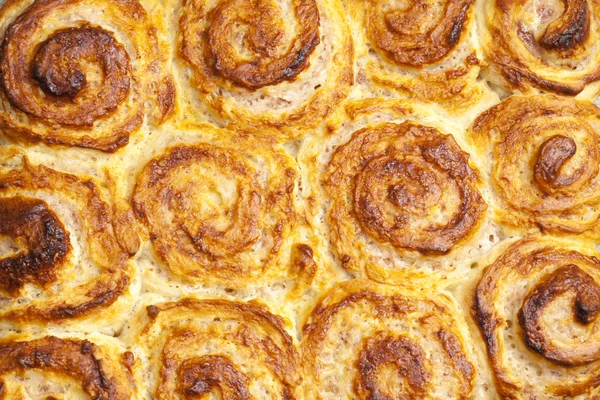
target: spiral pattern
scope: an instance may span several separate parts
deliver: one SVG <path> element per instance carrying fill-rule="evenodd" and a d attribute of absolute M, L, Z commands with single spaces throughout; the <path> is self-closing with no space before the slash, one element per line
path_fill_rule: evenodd
<path fill-rule="evenodd" d="M 473 0 L 452 0 L 444 1 L 422 0 L 411 2 L 392 3 L 385 1 L 371 1 L 349 0 L 347 11 L 350 17 L 357 50 L 358 60 L 359 76 L 364 75 L 377 84 L 395 89 L 412 97 L 444 104 L 446 108 L 461 110 L 475 103 L 485 95 L 485 90 L 477 85 L 476 81 L 480 68 L 477 44 L 473 37 Z"/>
<path fill-rule="evenodd" d="M 253 128 L 258 124 L 276 127 L 286 136 L 299 136 L 298 128 L 315 126 L 345 97 L 353 80 L 352 64 L 353 48 L 340 3 L 329 0 L 299 0 L 283 1 L 225 0 L 214 2 L 202 0 L 182 0 L 179 24 L 180 56 L 192 68 L 194 76 L 193 84 L 199 91 L 205 103 L 223 119 Z"/>
<path fill-rule="evenodd" d="M 595 236 L 597 222 L 600 215 L 600 177 L 599 173 L 600 151 L 600 137 L 597 132 L 600 127 L 600 109 L 589 103 L 547 95 L 511 97 L 479 116 L 472 128 L 471 137 L 481 154 L 492 153 L 492 163 L 487 163 L 490 167 L 491 181 L 494 190 L 501 201 L 497 206 L 497 215 L 504 222 L 517 227 L 538 227 L 542 230 L 557 233 L 587 233 Z"/>
<path fill-rule="evenodd" d="M 509 246 L 486 270 L 477 288 L 473 308 L 474 315 L 487 345 L 488 356 L 495 375 L 500 394 L 512 398 L 562 398 L 582 395 L 591 398 L 600 394 L 598 382 L 600 374 L 600 340 L 597 317 L 600 312 L 600 264 L 596 250 L 571 242 L 533 236 L 523 239 Z"/>
<path fill-rule="evenodd" d="M 128 260 L 137 248 L 137 238 L 131 236 L 131 229 L 126 218 L 116 219 L 110 207 L 94 180 L 56 171 L 43 165 L 34 165 L 25 157 L 21 168 L 7 168 L 0 170 L 0 236 L 11 239 L 8 245 L 3 241 L 0 262 L 0 316 L 5 319 L 20 321 L 42 320 L 47 321 L 62 321 L 86 316 L 108 308 L 129 290 L 134 271 Z"/>
<path fill-rule="evenodd" d="M 363 399 L 434 398 L 460 399 L 468 398 L 472 391 L 475 370 L 463 341 L 461 325 L 452 317 L 454 312 L 450 303 L 441 295 L 435 301 L 403 290 L 374 284 L 361 280 L 354 280 L 340 284 L 334 288 L 315 309 L 303 329 L 304 336 L 301 345 L 303 367 L 305 374 L 304 388 L 307 398 L 330 399 L 346 397 Z"/>
<path fill-rule="evenodd" d="M 132 358 L 133 354 L 129 352 L 123 352 L 107 338 L 105 343 L 97 344 L 93 341 L 76 337 L 65 337 L 47 336 L 32 338 L 27 335 L 13 335 L 0 338 L 0 399 L 22 400 L 34 398 L 54 399 L 61 398 L 82 398 L 82 396 L 100 400 L 128 400 L 134 398 L 135 392 L 131 386 L 127 372 L 128 364 L 126 360 Z"/>
<path fill-rule="evenodd" d="M 470 167 L 467 154 L 462 151 L 452 136 L 443 134 L 437 129 L 408 120 L 402 123 L 387 122 L 368 126 L 353 133 L 349 141 L 336 149 L 328 163 L 323 181 L 327 194 L 332 201 L 328 217 L 333 243 L 344 266 L 351 269 L 359 269 L 362 264 L 378 264 L 376 257 L 379 248 L 391 246 L 394 252 L 401 255 L 411 251 L 427 255 L 446 255 L 474 233 L 484 217 L 486 206 L 477 188 L 478 175 Z"/>
<path fill-rule="evenodd" d="M 294 231 L 296 224 L 293 195 L 297 172 L 291 159 L 282 152 L 274 151 L 248 152 L 241 139 L 232 147 L 201 143 L 194 145 L 179 145 L 171 148 L 148 163 L 138 177 L 133 198 L 134 210 L 147 227 L 156 254 L 175 276 L 187 282 L 209 284 L 222 284 L 228 287 L 242 287 L 279 273 L 290 261 L 281 259 L 281 253 L 288 247 L 287 240 Z"/>
<path fill-rule="evenodd" d="M 463 27 L 467 24 L 472 0 L 462 0 L 460 1 L 449 1 L 442 4 L 427 1 L 412 4 L 406 9 L 394 9 L 384 2 L 375 2 L 368 5 L 368 24 L 367 28 L 369 36 L 378 49 L 396 64 L 417 67 L 437 62 L 448 54 L 456 45 L 463 33 Z M 415 43 L 418 37 L 419 43 Z"/>
<path fill-rule="evenodd" d="M 282 318 L 270 313 L 266 307 L 254 302 L 247 303 L 224 300 L 203 300 L 185 299 L 178 302 L 147 306 L 148 320 L 136 341 L 143 349 L 148 358 L 146 364 L 147 376 L 151 377 L 148 395 L 159 400 L 178 399 L 195 399 L 219 391 L 224 399 L 249 399 L 258 398 L 281 399 L 301 399 L 299 391 L 300 378 L 297 353 L 291 337 L 286 332 Z"/>
<path fill-rule="evenodd" d="M 493 74 L 492 80 L 509 90 L 527 93 L 546 91 L 564 95 L 578 95 L 588 84 L 588 89 L 582 95 L 587 98 L 593 98 L 598 94 L 599 88 L 598 84 L 592 84 L 600 80 L 600 50 L 598 43 L 600 36 L 600 24 L 597 19 L 600 14 L 600 6 L 596 1 L 576 0 L 537 3 L 511 0 L 495 0 L 482 5 L 483 9 L 480 27 L 483 34 L 483 47 L 490 62 Z"/>
<path fill-rule="evenodd" d="M 4 38 L 0 51 L 0 85 L 2 92 L 0 99 L 0 128 L 14 139 L 84 147 L 111 152 L 127 144 L 130 135 L 140 127 L 146 112 L 151 115 L 155 123 L 161 123 L 170 113 L 174 104 L 174 82 L 165 64 L 166 57 L 158 38 L 158 32 L 143 7 L 135 0 L 112 1 L 103 6 L 94 0 L 37 0 L 33 1 L 8 1 L 0 12 L 0 29 Z M 104 12 L 97 13 L 100 6 Z"/>

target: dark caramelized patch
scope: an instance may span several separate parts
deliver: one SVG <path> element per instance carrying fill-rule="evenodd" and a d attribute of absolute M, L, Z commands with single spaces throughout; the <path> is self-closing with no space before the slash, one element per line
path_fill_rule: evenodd
<path fill-rule="evenodd" d="M 573 176 L 562 176 L 561 170 L 565 163 L 575 154 L 577 149 L 575 141 L 568 137 L 558 135 L 552 137 L 544 142 L 540 148 L 534 168 L 534 178 L 543 191 L 550 194 L 554 188 L 559 188 L 570 185 L 578 178 L 577 174 Z"/>
<path fill-rule="evenodd" d="M 303 294 L 312 283 L 318 267 L 314 259 L 314 251 L 310 246 L 301 243 L 295 245 L 292 251 L 292 255 L 289 276 L 295 279 L 294 287 L 287 296 L 298 296 Z"/>
<path fill-rule="evenodd" d="M 449 0 L 436 5 L 429 2 L 419 2 L 412 4 L 405 10 L 395 9 L 390 10 L 386 3 L 373 3 L 368 14 L 367 28 L 369 36 L 374 45 L 396 64 L 417 67 L 422 67 L 437 62 L 446 56 L 457 44 L 464 32 L 473 0 Z"/>
<path fill-rule="evenodd" d="M 206 63 L 213 69 L 214 73 L 236 84 L 249 89 L 255 89 L 292 80 L 309 65 L 309 57 L 319 42 L 319 12 L 315 0 L 295 0 L 295 12 L 298 26 L 296 36 L 287 50 L 282 52 L 285 25 L 277 9 L 270 2 L 262 1 L 238 0 L 219 4 L 211 13 L 210 26 L 206 34 L 207 42 L 205 49 Z M 231 43 L 233 25 L 232 21 L 240 22 L 249 27 L 244 39 L 248 43 Z M 240 59 L 236 45 L 240 46 L 253 55 L 250 60 Z M 184 45 L 183 54 L 193 59 L 189 54 L 192 49 Z"/>
<path fill-rule="evenodd" d="M 179 376 L 178 391 L 187 399 L 200 399 L 205 395 L 216 389 L 219 390 L 223 399 L 232 400 L 249 400 L 254 399 L 249 390 L 249 380 L 247 376 L 237 370 L 235 366 L 228 358 L 221 356 L 204 356 L 197 359 L 189 359 L 183 362 L 179 371 Z"/>
<path fill-rule="evenodd" d="M 56 280 L 56 270 L 64 260 L 71 248 L 69 238 L 69 234 L 53 212 L 49 209 L 47 204 L 41 200 L 22 197 L 0 198 L 0 234 L 11 236 L 15 242 L 24 246 L 25 250 L 15 255 L 0 259 L 0 288 L 7 291 L 12 295 L 16 295 L 21 288 L 27 283 L 35 283 L 43 286 Z"/>
<path fill-rule="evenodd" d="M 586 0 L 570 0 L 564 2 L 565 6 L 565 10 L 562 16 L 558 19 L 550 23 L 539 42 L 542 47 L 550 50 L 563 51 L 570 50 L 574 47 L 582 45 L 588 37 L 590 28 L 590 10 Z"/>
<path fill-rule="evenodd" d="M 366 339 L 359 354 L 356 367 L 360 376 L 356 390 L 361 398 L 388 400 L 403 398 L 415 398 L 424 397 L 427 393 L 431 378 L 431 374 L 428 369 L 431 368 L 425 354 L 418 344 L 406 337 L 401 336 L 395 337 L 386 336 L 382 331 L 375 335 Z M 388 393 L 379 385 L 378 373 L 381 367 L 391 367 L 394 371 L 394 378 L 399 378 L 404 381 L 405 385 L 396 385 L 391 388 L 395 393 Z"/>
<path fill-rule="evenodd" d="M 543 328 L 542 315 L 546 306 L 567 292 L 575 292 L 573 304 L 573 312 L 577 320 L 583 324 L 590 324 L 595 320 L 600 312 L 600 286 L 587 274 L 575 265 L 571 264 L 556 270 L 544 278 L 525 298 L 518 316 L 525 336 L 525 342 L 529 348 L 541 354 L 545 357 L 560 364 L 571 366 L 584 364 L 600 359 L 600 352 L 586 354 L 583 358 L 577 357 L 561 348 L 556 348 L 553 343 L 547 340 Z"/>
<path fill-rule="evenodd" d="M 100 78 L 104 87 L 98 95 L 99 102 L 95 104 L 94 110 L 89 110 L 91 115 L 87 118 L 96 119 L 113 110 L 123 101 L 129 92 L 130 84 L 128 73 L 129 67 L 129 57 L 123 46 L 117 42 L 112 34 L 100 28 L 85 25 L 80 28 L 71 28 L 60 31 L 41 44 L 34 58 L 32 70 L 33 77 L 47 94 L 54 96 L 74 98 L 86 87 L 85 64 L 97 65 L 102 74 Z M 74 120 L 69 122 L 76 125 L 90 124 L 82 120 Z"/>

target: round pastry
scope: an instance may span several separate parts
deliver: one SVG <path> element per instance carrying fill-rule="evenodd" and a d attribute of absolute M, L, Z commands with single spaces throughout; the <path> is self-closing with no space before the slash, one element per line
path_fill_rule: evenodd
<path fill-rule="evenodd" d="M 326 207 L 316 210 L 318 219 L 324 219 L 333 248 L 344 267 L 353 271 L 366 271 L 368 276 L 381 282 L 393 282 L 393 276 L 407 271 L 413 278 L 433 268 L 445 278 L 457 270 L 445 255 L 461 258 L 475 256 L 475 253 L 460 256 L 464 244 L 466 252 L 478 247 L 478 230 L 486 218 L 486 205 L 479 191 L 479 177 L 469 158 L 446 129 L 452 129 L 437 123 L 435 117 L 408 103 L 388 102 L 373 99 L 349 104 L 339 125 L 331 128 L 334 133 L 326 138 L 318 138 L 310 145 L 304 162 L 313 165 L 313 188 L 324 188 L 324 199 L 313 202 Z M 437 265 L 427 265 L 421 262 L 426 259 Z"/>
<path fill-rule="evenodd" d="M 468 338 L 468 330 L 454 316 L 457 311 L 444 295 L 436 295 L 436 300 L 427 298 L 422 292 L 412 292 L 359 280 L 353 280 L 342 283 L 330 291 L 314 310 L 303 330 L 301 348 L 306 398 L 330 399 L 349 398 L 374 399 L 423 398 L 466 399 L 473 393 L 476 370 L 465 342 Z"/>
<path fill-rule="evenodd" d="M 63 323 L 82 318 L 94 324 L 96 330 L 99 326 L 119 324 L 136 288 L 132 286 L 136 273 L 135 268 L 128 257 L 137 251 L 137 237 L 132 236 L 130 222 L 125 218 L 115 218 L 111 203 L 107 202 L 98 182 L 91 178 L 63 173 L 42 165 L 34 165 L 24 156 L 20 165 L 5 165 L 0 168 L 0 266 L 0 318 L 22 323 L 35 321 Z"/>
<path fill-rule="evenodd" d="M 479 7 L 477 11 L 481 42 L 490 65 L 490 73 L 486 78 L 508 90 L 529 93 L 544 91 L 565 95 L 578 95 L 590 99 L 595 98 L 600 90 L 600 49 L 597 44 L 600 39 L 600 4 L 595 1 L 584 0 L 543 2 L 508 0 L 478 1 Z"/>
<path fill-rule="evenodd" d="M 489 201 L 495 205 L 495 216 L 503 222 L 516 228 L 538 228 L 544 232 L 585 234 L 598 238 L 598 219 L 600 215 L 600 176 L 599 172 L 600 154 L 600 109 L 591 103 L 548 95 L 512 96 L 479 116 L 471 129 L 470 136 L 482 160 L 480 164 L 489 166 L 485 171 L 493 191 Z"/>
<path fill-rule="evenodd" d="M 487 92 L 483 85 L 476 83 L 481 63 L 477 38 L 474 33 L 473 0 L 420 1 L 411 3 L 399 2 L 348 0 L 347 8 L 354 38 L 358 65 L 358 83 L 369 81 L 386 88 L 393 88 L 411 97 L 442 104 L 449 108 L 462 109 L 474 106 Z"/>
<path fill-rule="evenodd" d="M 211 2 L 200 0 L 170 0 L 166 5 L 178 10 L 172 31 L 178 31 L 178 55 L 183 61 L 180 72 L 185 86 L 190 79 L 201 99 L 220 119 L 260 130 L 266 126 L 275 127 L 282 136 L 299 136 L 308 128 L 315 127 L 348 93 L 353 82 L 353 50 L 351 38 L 341 3 L 336 0 L 251 1 L 247 0 L 222 0 Z"/>
<path fill-rule="evenodd" d="M 270 313 L 266 307 L 256 302 L 243 302 L 220 299 L 201 300 L 186 299 L 175 302 L 147 306 L 141 332 L 135 332 L 135 343 L 140 346 L 146 356 L 144 367 L 146 395 L 150 398 L 162 399 L 201 398 L 214 392 L 221 392 L 223 399 L 301 399 L 298 356 L 292 339 L 286 331 L 283 319 Z"/>
<path fill-rule="evenodd" d="M 175 132 L 160 138 L 161 143 L 168 143 L 167 149 L 157 145 L 155 155 L 143 168 L 136 178 L 132 199 L 133 209 L 146 228 L 156 257 L 168 272 L 158 279 L 197 285 L 223 286 L 227 288 L 242 288 L 288 274 L 294 243 L 299 243 L 298 230 L 300 224 L 295 197 L 297 170 L 294 160 L 270 139 L 246 134 L 242 131 L 231 132 L 202 127 L 202 142 L 196 137 L 179 138 Z M 178 139 L 188 144 L 175 144 Z M 312 258 L 312 248 L 307 250 Z M 157 269 L 166 270 L 159 265 Z M 234 138 L 226 137 L 237 134 Z"/>
<path fill-rule="evenodd" d="M 592 247 L 570 241 L 534 236 L 513 243 L 486 269 L 477 288 L 473 308 L 473 313 L 487 346 L 488 357 L 496 378 L 496 386 L 501 395 L 508 398 L 521 399 L 541 398 L 559 399 L 576 397 L 594 398 L 600 394 L 600 336 L 597 317 L 600 310 L 600 264 L 598 252 Z"/>
<path fill-rule="evenodd" d="M 125 351 L 124 346 L 113 338 L 99 335 L 62 334 L 58 337 L 51 335 L 45 335 L 5 333 L 0 338 L 0 399 L 5 400 L 46 399 L 68 399 L 91 398 L 99 400 L 128 400 L 137 398 L 135 388 L 131 382 L 133 362 L 135 358 L 132 352 Z"/>
<path fill-rule="evenodd" d="M 159 34 L 145 10 L 137 0 L 96 1 L 92 0 L 7 0 L 0 11 L 0 30 L 3 40 L 0 50 L 0 129 L 13 139 L 90 148 L 111 152 L 127 144 L 130 135 L 140 127 L 146 114 L 150 115 L 155 123 L 161 123 L 170 113 L 174 103 L 174 85 L 172 77 L 165 63 L 166 57 L 158 38 Z"/>

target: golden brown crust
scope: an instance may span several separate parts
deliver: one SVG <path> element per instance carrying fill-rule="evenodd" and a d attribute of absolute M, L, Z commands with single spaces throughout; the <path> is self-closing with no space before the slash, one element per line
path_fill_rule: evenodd
<path fill-rule="evenodd" d="M 318 268 L 314 258 L 314 250 L 309 245 L 302 243 L 294 245 L 291 255 L 291 259 L 289 271 L 289 277 L 295 280 L 294 285 L 288 294 L 288 298 L 297 297 L 304 294 L 305 290 L 311 286 L 317 274 Z"/>
<path fill-rule="evenodd" d="M 349 0 L 347 10 L 353 29 L 353 33 L 357 50 L 358 80 L 360 84 L 366 78 L 377 85 L 395 89 L 408 96 L 437 103 L 454 112 L 463 112 L 490 94 L 485 88 L 476 83 L 481 63 L 476 39 L 473 34 L 473 0 L 454 0 L 435 2 L 421 1 L 410 4 L 393 4 L 383 1 L 371 1 Z M 367 85 L 372 90 L 374 85 Z"/>
<path fill-rule="evenodd" d="M 14 139 L 91 148 L 111 152 L 127 144 L 130 135 L 140 127 L 146 112 L 152 115 L 156 124 L 162 121 L 171 113 L 174 103 L 174 81 L 163 64 L 165 58 L 160 49 L 157 33 L 143 7 L 135 0 L 122 0 L 111 2 L 104 14 L 108 28 L 79 20 L 70 22 L 69 15 L 81 9 L 84 16 L 90 7 L 99 7 L 97 2 L 91 3 L 85 0 L 37 0 L 32 3 L 25 0 L 8 0 L 0 12 L 0 18 L 4 25 L 3 40 L 0 52 L 0 82 L 3 94 L 0 127 Z M 54 23 L 59 28 L 49 33 L 44 27 Z M 136 52 L 130 55 L 122 42 L 126 37 L 127 45 Z M 148 100 L 155 109 L 146 109 Z"/>
<path fill-rule="evenodd" d="M 35 334 L 31 332 L 4 332 L 0 341 L 0 399 L 22 400 L 32 398 L 55 399 L 89 397 L 95 399 L 114 400 L 137 399 L 137 392 L 122 360 L 133 356 L 131 352 L 125 351 L 123 346 L 116 339 L 96 334 L 86 335 L 56 331 L 56 334 Z"/>
<path fill-rule="evenodd" d="M 0 175 L 0 198 L 1 234 L 10 236 L 23 250 L 3 258 L 0 262 L 4 267 L 1 272 L 2 280 L 1 290 L 13 300 L 2 308 L 0 314 L 2 318 L 21 321 L 37 320 L 56 321 L 80 317 L 110 306 L 127 288 L 130 282 L 129 254 L 121 245 L 115 233 L 111 209 L 93 181 L 53 170 L 42 165 L 34 166 L 25 157 L 22 168 L 3 171 Z M 44 198 L 49 195 L 61 198 L 76 205 L 83 231 L 82 235 L 92 264 L 100 269 L 99 275 L 86 282 L 81 282 L 61 293 L 57 293 L 55 283 L 69 285 L 74 256 L 72 243 L 75 239 L 75 232 L 69 232 L 62 221 L 63 215 L 37 196 Z M 25 284 L 32 284 L 42 290 L 43 294 L 30 299 L 30 290 L 24 290 Z"/>
<path fill-rule="evenodd" d="M 329 217 L 333 242 L 345 267 L 355 269 L 359 262 L 349 255 L 356 236 L 363 233 L 373 240 L 392 245 L 397 252 L 412 250 L 425 255 L 445 254 L 470 237 L 484 218 L 486 206 L 477 188 L 477 175 L 470 167 L 467 154 L 463 152 L 450 135 L 445 135 L 435 128 L 408 121 L 401 123 L 385 123 L 368 127 L 355 132 L 349 141 L 336 149 L 327 167 L 323 181 L 326 192 L 333 202 Z M 433 215 L 439 210 L 440 215 Z"/>
<path fill-rule="evenodd" d="M 528 93 L 541 90 L 558 94 L 574 96 L 582 92 L 587 84 L 594 83 L 600 79 L 600 55 L 597 44 L 600 34 L 600 26 L 597 20 L 600 10 L 598 3 L 594 1 L 577 0 L 553 3 L 527 4 L 513 0 L 495 0 L 485 4 L 481 19 L 482 43 L 494 74 L 491 79 L 508 89 Z M 592 98 L 599 92 L 596 86 L 585 97 Z"/>
<path fill-rule="evenodd" d="M 530 349 L 541 354 L 546 358 L 560 364 L 575 366 L 585 364 L 600 359 L 600 347 L 592 353 L 574 354 L 556 346 L 544 337 L 542 315 L 545 307 L 560 296 L 570 291 L 576 292 L 573 308 L 573 313 L 577 321 L 583 324 L 589 324 L 595 320 L 600 310 L 600 286 L 588 275 L 573 263 L 558 269 L 544 278 L 525 298 L 518 317 L 525 334 L 525 342 Z"/>
<path fill-rule="evenodd" d="M 501 395 L 511 398 L 534 398 L 539 397 L 556 398 L 581 395 L 593 396 L 600 394 L 600 350 L 598 346 L 597 317 L 600 306 L 600 262 L 594 250 L 568 242 L 534 236 L 513 243 L 488 267 L 478 285 L 473 306 L 473 314 L 487 346 L 488 357 L 496 377 L 497 387 Z M 530 367 L 537 364 L 537 370 Z"/>
<path fill-rule="evenodd" d="M 265 86 L 278 84 L 285 80 L 292 81 L 307 67 L 309 58 L 314 49 L 319 43 L 319 12 L 315 0 L 297 1 L 294 5 L 294 10 L 298 23 L 298 31 L 296 37 L 286 51 L 280 54 L 283 24 L 274 19 L 278 11 L 273 3 L 263 2 L 239 1 L 222 3 L 212 11 L 210 27 L 207 32 L 206 44 L 203 52 L 197 48 L 198 44 L 189 40 L 197 29 L 197 16 L 190 11 L 203 9 L 202 2 L 192 0 L 185 3 L 180 25 L 183 35 L 181 50 L 183 57 L 196 69 L 210 71 L 210 75 L 216 75 L 248 89 L 257 89 Z M 251 26 L 248 38 L 249 46 L 259 57 L 258 62 L 239 59 L 236 49 L 229 39 L 233 23 L 241 21 Z"/>
<path fill-rule="evenodd" d="M 132 199 L 134 211 L 147 227 L 156 254 L 176 276 L 187 282 L 221 284 L 230 287 L 243 287 L 278 273 L 279 267 L 286 269 L 288 261 L 279 260 L 282 247 L 297 223 L 293 200 L 296 177 L 295 167 L 288 158 L 274 149 L 262 151 L 260 157 L 264 157 L 266 163 L 252 163 L 240 139 L 237 148 L 201 143 L 187 146 L 181 145 L 170 148 L 147 164 L 138 177 Z M 262 177 L 268 173 L 266 182 Z"/>
<path fill-rule="evenodd" d="M 132 394 L 126 383 L 117 380 L 123 378 L 119 372 L 122 367 L 118 365 L 111 365 L 103 360 L 102 350 L 91 341 L 83 340 L 62 339 L 52 336 L 48 336 L 41 339 L 19 342 L 0 342 L 0 376 L 12 373 L 22 373 L 29 369 L 51 372 L 67 376 L 79 382 L 83 391 L 91 397 L 100 400 L 123 400 L 130 399 Z M 2 380 L 0 380 L 0 399 L 7 399 Z"/>
<path fill-rule="evenodd" d="M 397 398 L 436 397 L 443 393 L 444 398 L 468 398 L 472 390 L 475 372 L 461 335 L 461 329 L 452 316 L 449 304 L 440 297 L 438 302 L 410 292 L 377 285 L 361 280 L 353 280 L 338 285 L 317 305 L 303 329 L 304 337 L 301 345 L 306 394 L 319 399 L 338 398 L 351 393 L 358 398 Z M 353 370 L 348 371 L 349 364 Z"/>
<path fill-rule="evenodd" d="M 16 241 L 22 240 L 29 252 L 7 257 L 0 261 L 0 288 L 15 296 L 26 283 L 33 283 L 43 286 L 56 280 L 56 273 L 54 269 L 62 263 L 71 249 L 68 233 L 58 218 L 44 201 L 17 196 L 6 198 L 0 198 L 0 234 L 9 235 Z"/>
<path fill-rule="evenodd" d="M 539 227 L 542 231 L 559 234 L 572 233 L 597 236 L 597 222 L 600 215 L 598 208 L 600 204 L 600 137 L 596 131 L 600 126 L 600 109 L 590 103 L 547 95 L 531 96 L 512 96 L 479 116 L 473 125 L 470 135 L 479 153 L 486 154 L 491 150 L 492 162 L 488 162 L 494 193 L 500 201 L 497 207 L 497 215 L 503 222 L 518 228 Z"/>
<path fill-rule="evenodd" d="M 270 313 L 267 308 L 255 302 L 245 303 L 236 301 L 186 299 L 176 302 L 149 306 L 147 310 L 149 321 L 143 328 L 138 341 L 148 356 L 147 365 L 149 377 L 156 378 L 148 383 L 154 398 L 175 399 L 179 395 L 195 398 L 216 389 L 227 399 L 247 399 L 260 397 L 260 392 L 274 399 L 301 399 L 298 386 L 301 380 L 298 368 L 298 358 L 292 339 L 286 332 L 282 318 Z"/>
<path fill-rule="evenodd" d="M 424 2 L 420 4 L 413 4 L 407 10 L 391 9 L 383 2 L 372 2 L 368 4 L 367 24 L 366 28 L 372 43 L 390 59 L 397 64 L 418 67 L 434 63 L 446 56 L 457 44 L 464 32 L 464 28 L 469 22 L 470 9 L 474 0 L 461 0 L 457 1 L 448 1 L 444 4 L 433 8 Z"/>
<path fill-rule="evenodd" d="M 352 60 L 353 50 L 351 38 L 342 13 L 341 3 L 329 0 L 294 0 L 290 6 L 268 1 L 235 0 L 210 3 L 203 0 L 182 0 L 179 16 L 179 55 L 193 70 L 193 84 L 199 91 L 203 101 L 226 122 L 260 131 L 266 128 L 278 128 L 271 133 L 283 137 L 296 137 L 304 133 L 304 129 L 315 127 L 345 98 L 353 82 Z"/>

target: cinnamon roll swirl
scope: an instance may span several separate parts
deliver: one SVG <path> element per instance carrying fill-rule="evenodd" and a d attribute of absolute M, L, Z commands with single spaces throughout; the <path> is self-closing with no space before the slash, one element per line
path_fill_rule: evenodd
<path fill-rule="evenodd" d="M 593 247 L 563 240 L 534 236 L 513 243 L 486 269 L 477 287 L 473 308 L 473 313 L 487 346 L 488 357 L 496 379 L 496 387 L 503 397 L 519 399 L 544 398 L 550 399 L 576 398 L 594 398 L 600 395 L 600 337 L 597 318 L 600 308 L 600 263 L 597 252 Z"/>
<path fill-rule="evenodd" d="M 486 205 L 479 191 L 479 175 L 469 161 L 469 156 L 433 117 L 428 116 L 414 104 L 366 100 L 348 105 L 339 126 L 333 127 L 334 133 L 329 139 L 316 138 L 315 142 L 329 142 L 321 149 L 317 143 L 305 162 L 313 164 L 314 176 L 320 176 L 320 182 L 314 181 L 313 185 L 324 189 L 324 198 L 314 204 L 324 204 L 326 214 L 317 218 L 326 220 L 329 237 L 338 258 L 344 267 L 352 271 L 365 271 L 368 276 L 379 281 L 391 283 L 397 274 L 410 273 L 414 278 L 432 269 L 447 277 L 456 272 L 456 265 L 448 261 L 462 252 L 461 247 L 467 243 L 471 244 L 486 217 Z M 428 259 L 430 264 L 414 261 Z"/>
<path fill-rule="evenodd" d="M 469 339 L 464 323 L 452 316 L 457 314 L 454 307 L 444 295 L 437 295 L 435 300 L 428 298 L 421 292 L 413 292 L 353 279 L 338 285 L 317 305 L 304 328 L 301 346 L 303 369 L 305 374 L 304 389 L 307 398 L 324 399 L 355 398 L 363 399 L 416 398 L 465 399 L 472 395 L 476 377 L 476 369 L 468 346 L 465 342 Z"/>
<path fill-rule="evenodd" d="M 210 2 L 202 0 L 170 0 L 168 4 L 178 11 L 172 29 L 178 32 L 178 54 L 183 63 L 180 67 L 184 86 L 188 86 L 189 79 L 203 102 L 224 122 L 234 121 L 239 125 L 261 129 L 266 126 L 275 127 L 284 136 L 299 136 L 307 128 L 315 127 L 347 94 L 353 82 L 353 45 L 341 4 L 335 0 L 314 0 L 266 1 L 234 0 Z"/>
<path fill-rule="evenodd" d="M 141 348 L 146 358 L 144 365 L 147 398 L 166 399 L 195 399 L 215 393 L 220 393 L 224 399 L 249 399 L 258 398 L 281 399 L 301 399 L 299 361 L 293 340 L 287 332 L 283 319 L 273 314 L 264 306 L 256 302 L 244 302 L 221 299 L 209 299 L 205 300 L 186 299 L 176 302 L 149 305 L 146 309 L 147 316 L 142 317 L 141 332 L 133 331 L 135 343 Z"/>
<path fill-rule="evenodd" d="M 13 139 L 83 147 L 112 152 L 127 144 L 131 134 L 140 127 L 147 113 L 156 124 L 162 122 L 171 112 L 174 102 L 174 82 L 166 63 L 166 55 L 157 30 L 143 6 L 136 0 L 122 0 L 103 2 L 87 0 L 7 0 L 0 11 L 0 30 L 3 40 L 0 51 L 0 129 Z"/>
<path fill-rule="evenodd" d="M 359 83 L 373 82 L 385 88 L 393 88 L 410 97 L 442 104 L 448 108 L 460 110 L 474 106 L 489 93 L 477 80 L 480 69 L 481 59 L 477 38 L 474 33 L 473 0 L 461 0 L 401 2 L 349 0 L 347 4 L 347 11 L 349 15 L 356 47 Z"/>
<path fill-rule="evenodd" d="M 600 5 L 595 1 L 580 0 L 556 1 L 531 1 L 495 0 L 479 2 L 479 28 L 483 47 L 490 65 L 489 80 L 511 91 L 518 91 L 524 93 L 534 93 L 542 91 L 571 96 L 578 95 L 590 99 L 595 98 L 600 90 L 600 49 L 598 45 L 600 38 Z"/>
<path fill-rule="evenodd" d="M 558 234 L 572 233 L 598 237 L 598 219 L 600 215 L 600 176 L 599 172 L 600 154 L 600 110 L 591 103 L 548 95 L 512 96 L 479 116 L 473 125 L 470 135 L 480 155 L 486 158 L 480 165 L 487 165 L 486 174 L 489 178 L 493 193 L 489 200 L 494 206 L 496 217 L 504 223 L 517 228 L 538 228 L 543 231 Z"/>
<path fill-rule="evenodd" d="M 299 220 L 295 195 L 298 172 L 294 160 L 270 139 L 264 139 L 239 131 L 235 139 L 226 138 L 233 133 L 214 129 L 215 138 L 211 138 L 211 130 L 207 127 L 202 129 L 206 142 L 199 142 L 197 138 L 156 150 L 155 156 L 148 162 L 137 176 L 132 197 L 133 210 L 146 228 L 157 261 L 151 269 L 160 270 L 161 279 L 188 285 L 207 285 L 232 289 L 243 288 L 286 276 L 294 257 L 293 246 L 300 241 L 298 237 Z M 306 262 L 298 266 L 297 276 L 305 274 L 303 266 L 310 267 L 310 263 Z M 312 258 L 311 247 L 303 253 Z"/>
<path fill-rule="evenodd" d="M 60 172 L 42 165 L 33 165 L 25 156 L 20 166 L 1 166 L 0 171 L 0 285 L 0 318 L 18 323 L 33 322 L 52 322 L 61 323 L 86 321 L 96 324 L 96 329 L 109 325 L 117 328 L 129 306 L 136 287 L 133 283 L 138 273 L 128 257 L 137 251 L 137 238 L 133 236 L 127 218 L 115 218 L 112 205 L 100 188 L 100 183 L 89 177 L 78 176 Z"/>
<path fill-rule="evenodd" d="M 132 384 L 131 363 L 134 358 L 133 353 L 126 351 L 123 345 L 113 338 L 99 335 L 89 335 L 63 334 L 59 335 L 4 334 L 0 338 L 0 399 L 5 400 L 46 399 L 58 399 L 91 398 L 101 400 L 128 400 L 137 398 L 136 389 Z"/>

